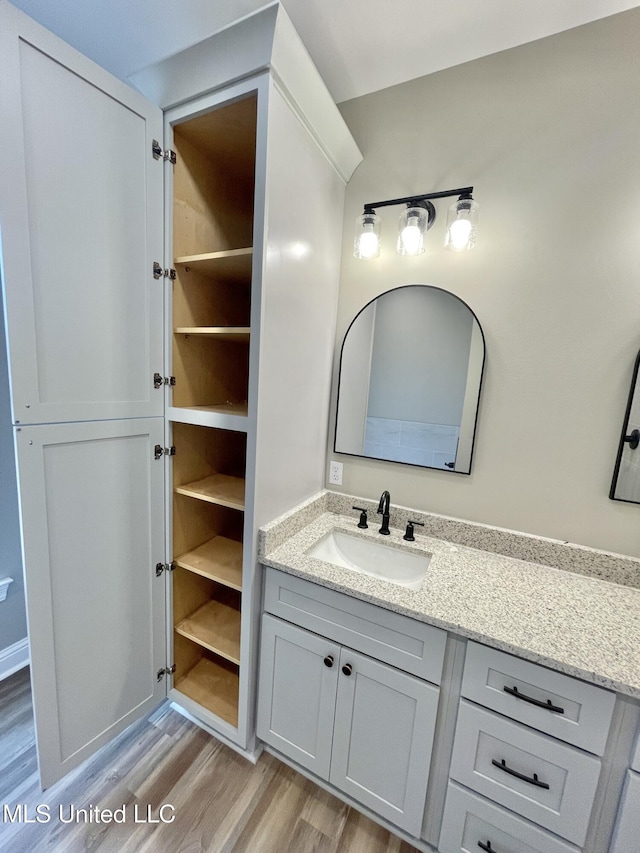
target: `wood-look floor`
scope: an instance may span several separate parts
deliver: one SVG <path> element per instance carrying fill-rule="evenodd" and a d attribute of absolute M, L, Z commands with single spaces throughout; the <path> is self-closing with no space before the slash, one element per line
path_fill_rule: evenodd
<path fill-rule="evenodd" d="M 81 767 L 42 794 L 38 783 L 28 668 L 0 683 L 0 852 L 5 853 L 77 853 L 84 850 L 105 853 L 261 853 L 417 853 L 413 848 L 269 755 L 263 754 L 256 767 L 165 705 L 148 717 L 133 725 Z M 126 823 L 62 823 L 59 819 L 59 808 L 67 819 L 71 808 L 125 809 Z M 2 822 L 2 806 L 24 804 L 33 819 L 37 805 L 49 806 L 50 822 L 22 824 Z M 175 820 L 171 823 L 134 823 L 134 805 L 139 819 L 156 818 L 163 803 L 175 807 Z"/>

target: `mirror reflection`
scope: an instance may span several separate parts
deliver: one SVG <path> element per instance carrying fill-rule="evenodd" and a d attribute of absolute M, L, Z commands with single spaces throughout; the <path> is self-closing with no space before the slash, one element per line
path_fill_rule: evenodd
<path fill-rule="evenodd" d="M 416 284 L 399 287 L 382 294 L 365 306 L 353 320 L 345 336 L 341 352 L 334 450 L 341 453 L 464 473 L 470 472 L 485 349 L 482 328 L 468 305 L 456 296 L 437 287 Z"/>
<path fill-rule="evenodd" d="M 610 499 L 634 503 L 640 503 L 640 392 L 638 380 L 638 375 L 640 363 L 640 352 L 636 359 L 622 432 L 619 444 L 610 493 Z"/>

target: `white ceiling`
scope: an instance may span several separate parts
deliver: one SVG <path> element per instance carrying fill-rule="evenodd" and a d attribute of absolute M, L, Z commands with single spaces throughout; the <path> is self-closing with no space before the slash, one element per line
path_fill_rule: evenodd
<path fill-rule="evenodd" d="M 555 33 L 640 5 L 640 0 L 281 0 L 337 103 Z M 118 77 L 125 79 L 130 73 L 209 36 L 223 27 L 265 5 L 265 0 L 11 0 L 17 6 Z"/>

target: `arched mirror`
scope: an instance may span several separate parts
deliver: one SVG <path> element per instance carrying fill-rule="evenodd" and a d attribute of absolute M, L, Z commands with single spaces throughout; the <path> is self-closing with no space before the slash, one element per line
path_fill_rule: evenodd
<path fill-rule="evenodd" d="M 353 320 L 345 336 L 341 352 L 334 448 L 336 452 L 469 474 L 470 470 L 485 352 L 484 337 L 479 322 L 467 304 L 453 294 L 436 287 L 416 284 L 404 286 L 385 292 L 366 305 Z"/>

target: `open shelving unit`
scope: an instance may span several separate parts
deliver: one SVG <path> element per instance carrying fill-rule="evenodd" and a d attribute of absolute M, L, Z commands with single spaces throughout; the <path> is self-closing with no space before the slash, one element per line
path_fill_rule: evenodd
<path fill-rule="evenodd" d="M 176 276 L 172 284 L 171 315 L 173 388 L 169 411 L 176 454 L 173 458 L 173 576 L 174 688 L 232 726 L 238 726 L 238 696 L 240 676 L 244 530 L 252 265 L 253 209 L 257 96 L 251 95 L 174 126 L 175 151 L 173 239 Z"/>

